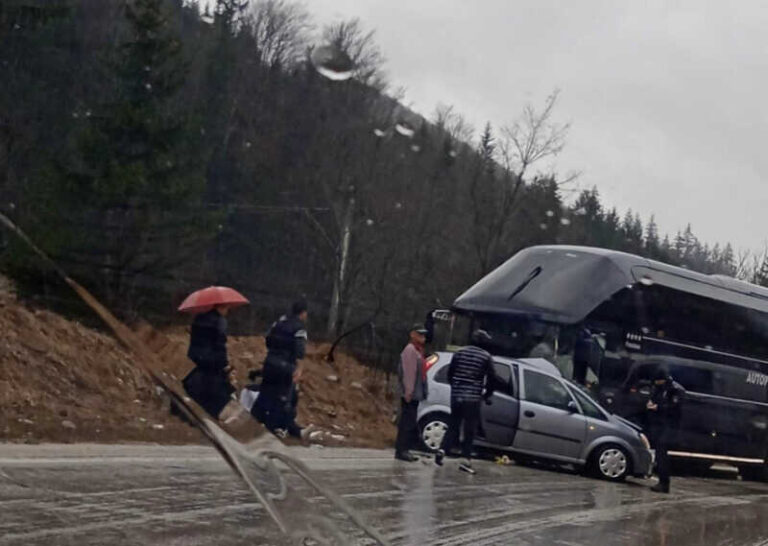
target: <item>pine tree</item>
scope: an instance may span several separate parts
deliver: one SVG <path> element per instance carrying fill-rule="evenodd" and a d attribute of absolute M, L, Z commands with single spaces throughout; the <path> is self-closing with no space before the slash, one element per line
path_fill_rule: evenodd
<path fill-rule="evenodd" d="M 768 251 L 763 256 L 760 266 L 755 273 L 752 280 L 753 283 L 764 287 L 768 287 Z"/>
<path fill-rule="evenodd" d="M 188 131 L 184 114 L 177 109 L 175 100 L 186 73 L 178 38 L 170 32 L 162 0 L 135 0 L 125 5 L 127 33 L 110 64 L 116 85 L 113 94 L 95 112 L 78 136 L 74 159 L 63 171 L 63 185 L 58 188 L 64 212 L 92 228 L 79 227 L 73 250 L 94 266 L 94 259 L 103 273 L 102 286 L 110 302 L 123 297 L 132 275 L 155 270 L 166 270 L 194 251 L 185 245 L 186 239 L 196 239 L 209 229 L 210 217 L 198 209 L 204 184 L 200 165 L 196 164 L 196 142 L 188 140 L 195 131 Z"/>
<path fill-rule="evenodd" d="M 646 253 L 651 257 L 655 258 L 659 257 L 660 250 L 659 246 L 660 244 L 657 224 L 656 224 L 654 215 L 652 215 L 646 227 L 644 245 Z"/>

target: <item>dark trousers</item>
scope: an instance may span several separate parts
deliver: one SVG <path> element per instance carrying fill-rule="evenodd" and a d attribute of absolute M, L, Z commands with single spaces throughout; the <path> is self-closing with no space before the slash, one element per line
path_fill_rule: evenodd
<path fill-rule="evenodd" d="M 396 442 L 396 453 L 405 453 L 412 445 L 417 433 L 417 413 L 419 402 L 415 401 L 407 402 L 401 398 L 401 413 L 398 425 L 398 430 Z"/>
<path fill-rule="evenodd" d="M 443 439 L 441 449 L 447 453 L 459 442 L 459 434 L 463 426 L 463 439 L 461 443 L 461 452 L 463 457 L 470 458 L 474 439 L 480 419 L 480 401 L 469 401 L 457 400 L 451 399 L 451 413 L 449 427 Z"/>
<path fill-rule="evenodd" d="M 667 427 L 658 427 L 654 434 L 655 440 L 654 445 L 656 461 L 656 470 L 661 484 L 669 486 L 670 480 L 670 461 L 668 453 L 669 433 Z"/>

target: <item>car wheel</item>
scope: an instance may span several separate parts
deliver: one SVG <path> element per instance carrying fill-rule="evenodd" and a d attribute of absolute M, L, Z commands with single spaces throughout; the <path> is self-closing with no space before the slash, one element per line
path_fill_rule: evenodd
<path fill-rule="evenodd" d="M 423 417 L 420 422 L 420 438 L 423 445 L 428 451 L 432 452 L 436 451 L 440 448 L 444 436 L 448 428 L 449 416 L 442 413 L 433 413 Z"/>
<path fill-rule="evenodd" d="M 613 444 L 609 444 L 600 446 L 593 451 L 590 461 L 590 469 L 594 475 L 603 479 L 610 481 L 623 481 L 627 476 L 631 469 L 631 462 L 628 454 L 626 450 L 620 446 Z"/>

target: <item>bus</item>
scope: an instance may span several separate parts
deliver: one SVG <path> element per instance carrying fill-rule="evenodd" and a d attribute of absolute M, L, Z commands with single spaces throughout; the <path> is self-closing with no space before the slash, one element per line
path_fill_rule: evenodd
<path fill-rule="evenodd" d="M 689 464 L 707 467 L 718 461 L 737 465 L 745 477 L 768 480 L 768 289 L 724 276 L 699 273 L 625 253 L 597 248 L 557 245 L 532 247 L 521 251 L 459 296 L 450 310 L 433 312 L 434 323 L 450 327 L 437 327 L 434 341 L 450 348 L 468 343 L 470 331 L 482 327 L 493 337 L 486 349 L 499 356 L 546 358 L 556 365 L 565 377 L 586 385 L 607 409 L 643 426 L 653 371 L 662 364 L 686 390 L 680 421 L 669 455 L 687 459 Z"/>

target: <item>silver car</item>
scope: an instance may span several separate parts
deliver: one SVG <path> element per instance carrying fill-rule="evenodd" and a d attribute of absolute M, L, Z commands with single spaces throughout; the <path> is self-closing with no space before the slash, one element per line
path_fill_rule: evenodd
<path fill-rule="evenodd" d="M 508 452 L 521 457 L 541 458 L 574 465 L 609 480 L 620 481 L 629 475 L 646 476 L 652 472 L 653 456 L 648 440 L 639 427 L 605 410 L 582 388 L 564 379 L 556 367 L 544 359 L 514 359 L 494 357 L 496 386 L 491 405 L 482 405 L 481 423 L 476 444 Z M 438 448 L 447 428 L 450 412 L 450 386 L 447 378 L 448 366 L 453 353 L 441 352 L 431 356 L 427 361 L 429 397 L 419 405 L 418 414 L 421 439 L 427 449 L 434 450 Z"/>

